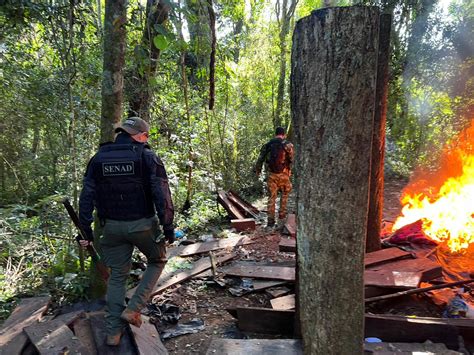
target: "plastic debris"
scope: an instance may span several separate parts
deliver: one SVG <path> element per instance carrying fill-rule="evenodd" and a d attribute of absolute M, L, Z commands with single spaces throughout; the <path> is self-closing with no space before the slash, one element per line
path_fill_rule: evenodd
<path fill-rule="evenodd" d="M 161 339 L 164 340 L 168 339 L 187 334 L 192 334 L 196 333 L 205 329 L 204 323 L 203 319 L 195 318 L 190 321 L 185 323 L 179 324 L 171 328 L 164 330 L 161 334 Z"/>

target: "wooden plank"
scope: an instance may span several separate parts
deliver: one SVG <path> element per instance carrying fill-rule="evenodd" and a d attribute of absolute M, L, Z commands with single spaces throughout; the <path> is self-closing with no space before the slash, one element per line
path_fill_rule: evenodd
<path fill-rule="evenodd" d="M 41 354 L 86 354 L 86 350 L 80 341 L 65 323 L 60 320 L 55 319 L 47 322 L 34 324 L 25 328 L 24 331 L 37 350 Z"/>
<path fill-rule="evenodd" d="M 364 261 L 365 267 L 373 266 L 384 263 L 402 259 L 407 258 L 413 258 L 413 255 L 410 253 L 402 250 L 396 247 L 391 248 L 383 249 L 365 254 L 365 259 Z"/>
<path fill-rule="evenodd" d="M 97 353 L 101 355 L 121 355 L 125 354 L 130 355 L 138 355 L 134 342 L 127 329 L 122 336 L 119 346 L 106 346 L 106 332 L 104 314 L 106 313 L 100 312 L 90 316 L 90 322 L 92 331 L 97 349 Z"/>
<path fill-rule="evenodd" d="M 78 319 L 84 315 L 86 313 L 82 310 L 78 310 L 80 311 L 75 311 L 62 314 L 59 315 L 54 318 L 55 321 L 59 321 L 65 323 L 63 324 L 69 325 L 73 323 Z"/>
<path fill-rule="evenodd" d="M 50 301 L 50 297 L 48 296 L 42 297 L 26 298 L 21 300 L 10 316 L 3 324 L 0 329 L 0 354 L 2 355 L 6 354 L 10 355 L 19 354 L 28 341 L 27 335 L 23 333 L 23 328 L 37 322 L 46 311 Z"/>
<path fill-rule="evenodd" d="M 228 192 L 227 196 L 230 201 L 244 214 L 244 216 L 254 219 L 256 219 L 258 217 L 258 213 L 256 213 L 250 209 L 237 198 L 231 194 L 229 193 Z"/>
<path fill-rule="evenodd" d="M 97 355 L 97 351 L 92 331 L 90 324 L 90 319 L 86 318 L 77 320 L 74 324 L 74 333 L 77 338 L 79 338 L 82 344 L 86 351 L 86 354 L 93 355 Z"/>
<path fill-rule="evenodd" d="M 233 190 L 229 190 L 227 194 L 228 196 L 233 198 L 233 200 L 236 200 L 239 205 L 244 206 L 250 211 L 253 218 L 257 218 L 260 212 L 257 208 L 248 202 Z"/>
<path fill-rule="evenodd" d="M 460 333 L 454 322 L 449 322 L 453 319 L 444 319 L 413 317 L 409 317 L 386 315 L 372 315 L 366 314 L 365 319 L 365 337 L 377 337 L 387 342 L 415 342 L 422 343 L 428 340 L 437 343 L 444 343 L 450 349 L 458 349 L 458 337 Z M 474 324 L 474 320 L 470 320 L 471 324 Z"/>
<path fill-rule="evenodd" d="M 265 292 L 268 293 L 271 297 L 276 298 L 284 296 L 290 293 L 291 290 L 289 288 L 285 287 L 277 287 L 266 290 L 268 291 Z"/>
<path fill-rule="evenodd" d="M 217 200 L 224 208 L 230 216 L 231 218 L 236 219 L 244 219 L 245 217 L 233 204 L 228 198 L 226 192 L 222 191 L 219 191 L 218 194 Z"/>
<path fill-rule="evenodd" d="M 442 276 L 442 267 L 437 263 L 425 258 L 418 258 L 414 259 L 408 259 L 400 260 L 381 265 L 371 266 L 367 268 L 370 270 L 382 270 L 386 271 L 409 272 L 419 272 L 421 275 L 421 281 L 428 281 Z"/>
<path fill-rule="evenodd" d="M 280 310 L 290 310 L 295 309 L 295 294 L 285 296 L 276 298 L 271 300 L 270 302 L 272 306 L 273 309 Z"/>
<path fill-rule="evenodd" d="M 255 230 L 256 226 L 255 219 L 250 218 L 247 218 L 243 219 L 232 219 L 231 222 L 231 227 L 236 229 L 239 232 L 251 230 L 251 231 Z"/>
<path fill-rule="evenodd" d="M 294 239 L 290 239 L 283 237 L 280 240 L 279 247 L 279 251 L 282 252 L 296 252 L 296 240 Z"/>
<path fill-rule="evenodd" d="M 285 228 L 288 233 L 291 237 L 291 238 L 296 239 L 296 215 L 294 214 L 289 214 L 287 218 L 287 220 L 285 224 Z"/>
<path fill-rule="evenodd" d="M 418 287 L 422 276 L 422 274 L 418 272 L 401 272 L 397 271 L 375 270 L 365 270 L 364 275 L 364 285 L 368 286 L 372 286 L 385 287 L 406 289 Z"/>
<path fill-rule="evenodd" d="M 265 280 L 253 280 L 253 291 L 259 291 L 267 289 L 272 287 L 279 286 L 286 284 L 286 282 L 284 281 L 275 281 L 269 280 L 271 281 Z"/>
<path fill-rule="evenodd" d="M 300 340 L 292 339 L 213 339 L 205 355 L 213 355 L 217 354 L 222 355 L 258 355 L 262 354 L 273 355 L 303 355 L 302 345 Z"/>
<path fill-rule="evenodd" d="M 176 256 L 185 257 L 217 250 L 222 249 L 231 248 L 257 242 L 246 236 L 242 236 L 240 237 L 232 237 L 209 242 L 197 243 L 191 244 L 186 246 L 178 247 L 171 249 L 168 254 L 168 258 Z"/>
<path fill-rule="evenodd" d="M 142 316 L 143 323 L 140 328 L 136 327 L 132 325 L 130 327 L 139 354 L 142 355 L 156 354 L 157 355 L 167 355 L 168 353 L 167 349 L 164 346 L 161 341 L 157 330 L 155 326 L 149 322 L 149 318 L 145 316 Z"/>
<path fill-rule="evenodd" d="M 295 267 L 269 266 L 262 266 L 243 262 L 241 263 L 237 263 L 221 269 L 226 275 L 255 278 L 269 279 L 276 280 L 295 281 Z"/>
<path fill-rule="evenodd" d="M 192 269 L 180 272 L 169 279 L 162 284 L 157 284 L 150 296 L 150 297 L 155 295 L 159 293 L 172 286 L 185 281 L 207 270 L 211 269 L 212 265 L 210 260 L 207 256 L 206 258 L 202 258 L 195 263 Z M 230 254 L 219 257 L 217 260 L 218 265 L 226 262 L 235 258 L 237 254 Z"/>

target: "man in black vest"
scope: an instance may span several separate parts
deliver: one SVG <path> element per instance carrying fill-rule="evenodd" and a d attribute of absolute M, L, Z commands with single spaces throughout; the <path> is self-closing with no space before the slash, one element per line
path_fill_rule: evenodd
<path fill-rule="evenodd" d="M 107 345 L 118 346 L 126 322 L 137 326 L 141 325 L 140 311 L 145 305 L 167 261 L 166 256 L 165 239 L 169 242 L 174 242 L 174 229 L 173 225 L 174 209 L 168 184 L 167 176 L 163 163 L 147 145 L 149 126 L 147 122 L 137 117 L 125 119 L 116 131 L 117 135 L 114 142 L 102 144 L 98 152 L 89 162 L 83 182 L 83 189 L 81 193 L 79 218 L 89 240 L 80 244 L 85 245 L 93 241 L 92 224 L 94 207 L 103 226 L 103 235 L 100 241 L 105 263 L 110 267 L 111 271 L 106 297 L 107 305 L 106 323 L 107 329 Z M 132 253 L 135 246 L 146 256 L 148 265 L 143 277 L 127 307 L 125 305 L 126 282 L 131 266 Z M 163 237 L 158 223 L 162 225 L 164 235 Z"/>
<path fill-rule="evenodd" d="M 275 224 L 275 205 L 278 192 L 281 191 L 281 196 L 279 212 L 279 219 L 283 221 L 286 217 L 286 208 L 289 194 L 293 188 L 290 180 L 291 172 L 291 167 L 294 157 L 294 153 L 293 144 L 286 140 L 286 135 L 284 127 L 277 127 L 275 133 L 275 137 L 262 146 L 259 157 L 257 161 L 255 170 L 258 177 L 260 175 L 264 162 L 268 173 L 267 182 L 269 196 L 267 208 L 268 220 L 268 227 L 273 227 Z"/>

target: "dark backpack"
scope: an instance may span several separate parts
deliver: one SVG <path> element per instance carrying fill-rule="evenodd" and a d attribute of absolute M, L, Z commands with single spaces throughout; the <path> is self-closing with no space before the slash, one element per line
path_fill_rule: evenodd
<path fill-rule="evenodd" d="M 271 143 L 269 149 L 269 155 L 267 161 L 270 172 L 275 173 L 282 173 L 287 166 L 286 152 L 285 147 L 286 142 L 282 140 L 283 141 L 276 141 Z"/>

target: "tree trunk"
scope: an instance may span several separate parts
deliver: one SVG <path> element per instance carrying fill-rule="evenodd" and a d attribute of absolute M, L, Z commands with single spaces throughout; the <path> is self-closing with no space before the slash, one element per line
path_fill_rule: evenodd
<path fill-rule="evenodd" d="M 292 116 L 294 121 L 296 155 L 297 225 L 298 231 L 299 297 L 301 328 L 305 354 L 363 354 L 364 317 L 363 264 L 367 223 L 372 134 L 377 67 L 377 48 L 379 24 L 379 13 L 376 7 L 348 7 L 320 9 L 297 23 L 293 37 L 291 91 Z"/>
<path fill-rule="evenodd" d="M 143 32 L 142 40 L 140 46 L 144 49 L 147 54 L 146 63 L 144 70 L 139 70 L 143 65 L 144 58 L 136 58 L 136 62 L 127 82 L 127 89 L 129 105 L 129 117 L 134 116 L 138 116 L 147 121 L 150 121 L 150 107 L 153 97 L 150 85 L 150 79 L 155 76 L 158 62 L 160 54 L 160 50 L 154 45 L 153 40 L 159 33 L 154 26 L 158 25 L 162 26 L 168 19 L 170 8 L 169 3 L 162 0 L 147 0 L 145 28 Z M 142 53 L 140 50 L 136 52 Z"/>
<path fill-rule="evenodd" d="M 391 15 L 383 14 L 380 19 L 377 78 L 376 88 L 375 107 L 372 149 L 371 175 L 370 180 L 369 206 L 367 232 L 366 252 L 371 252 L 381 249 L 380 237 L 383 207 L 384 179 L 384 164 L 385 142 L 386 117 L 387 109 L 388 83 L 388 75 L 390 44 L 391 20 Z"/>
<path fill-rule="evenodd" d="M 280 58 L 280 64 L 278 84 L 277 95 L 276 110 L 274 118 L 274 128 L 282 126 L 282 112 L 284 105 L 284 100 L 286 84 L 287 50 L 287 39 L 289 32 L 291 19 L 294 13 L 297 2 L 296 0 L 290 0 L 290 4 L 288 8 L 288 0 L 283 0 L 281 9 L 277 6 L 277 16 L 279 17 L 281 26 L 279 36 Z M 280 5 L 279 0 L 278 0 L 277 5 Z"/>
<path fill-rule="evenodd" d="M 127 19 L 126 14 L 126 0 L 107 0 L 105 6 L 104 34 L 103 41 L 103 69 L 102 92 L 101 129 L 101 142 L 112 141 L 114 133 L 114 125 L 118 123 L 122 116 L 123 90 L 123 69 L 125 57 L 125 24 Z"/>
<path fill-rule="evenodd" d="M 209 70 L 209 110 L 213 110 L 215 101 L 215 72 L 216 50 L 216 30 L 215 26 L 216 20 L 216 16 L 213 7 L 213 0 L 208 0 L 209 23 L 210 27 L 211 35 L 211 48 Z"/>
<path fill-rule="evenodd" d="M 103 42 L 103 47 L 104 51 L 103 58 L 102 102 L 101 115 L 101 130 L 100 141 L 105 142 L 113 140 L 114 134 L 114 127 L 120 120 L 122 116 L 123 90 L 123 68 L 125 60 L 125 24 L 127 19 L 126 14 L 126 0 L 106 0 L 105 7 L 105 12 Z M 93 262 L 92 261 L 91 272 L 91 298 L 99 298 L 105 295 L 106 287 L 105 283 Z M 102 254 L 99 241 L 99 237 L 102 233 L 97 217 L 94 222 L 94 244 L 99 254 Z"/>

